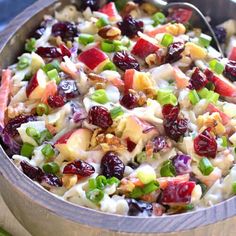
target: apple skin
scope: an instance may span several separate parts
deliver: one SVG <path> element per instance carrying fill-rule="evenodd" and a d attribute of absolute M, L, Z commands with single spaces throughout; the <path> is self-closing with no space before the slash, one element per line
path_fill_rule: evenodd
<path fill-rule="evenodd" d="M 43 70 L 41 69 L 38 70 L 38 71 L 32 78 L 29 82 L 26 88 L 26 94 L 29 99 L 41 99 L 45 91 L 47 84 L 47 77 Z"/>
<path fill-rule="evenodd" d="M 92 135 L 92 133 L 89 129 L 83 128 L 79 128 L 81 129 L 74 130 L 69 132 L 65 134 L 60 138 L 56 141 L 55 146 L 60 152 L 63 156 L 70 159 L 71 160 L 78 159 L 76 158 L 80 157 L 80 151 L 85 151 L 88 149 Z"/>
<path fill-rule="evenodd" d="M 124 78 L 124 87 L 125 93 L 128 93 L 130 88 L 131 90 L 133 87 L 133 82 L 135 74 L 136 71 L 133 69 L 129 69 L 125 71 Z"/>
<path fill-rule="evenodd" d="M 94 70 L 97 67 L 102 63 L 108 59 L 108 56 L 103 52 L 100 49 L 96 48 L 92 48 L 80 53 L 79 57 L 78 55 L 78 60 L 84 63 L 90 70 Z"/>
<path fill-rule="evenodd" d="M 234 46 L 229 54 L 229 60 L 231 60 L 236 61 L 236 46 Z"/>
<path fill-rule="evenodd" d="M 143 38 L 139 38 L 135 45 L 134 46 L 131 52 L 133 54 L 143 59 L 144 59 L 149 55 L 156 52 L 159 48 L 158 46 L 154 44 Z"/>
<path fill-rule="evenodd" d="M 127 139 L 128 138 L 133 142 L 137 144 L 141 138 L 144 142 L 145 142 L 153 137 L 158 134 L 157 129 L 151 124 L 143 120 L 142 120 L 135 116 L 128 116 L 126 122 L 126 126 L 123 132 L 122 137 L 123 139 Z"/>
<path fill-rule="evenodd" d="M 111 2 L 107 4 L 102 7 L 99 11 L 100 12 L 106 14 L 109 18 L 111 20 L 115 20 L 118 16 L 119 18 L 119 14 L 118 13 L 114 2 Z"/>

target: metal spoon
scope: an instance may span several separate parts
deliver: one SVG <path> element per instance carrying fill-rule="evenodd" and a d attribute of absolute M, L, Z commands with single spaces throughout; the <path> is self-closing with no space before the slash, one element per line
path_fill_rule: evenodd
<path fill-rule="evenodd" d="M 173 8 L 184 8 L 192 10 L 193 14 L 191 21 L 191 23 L 193 26 L 201 28 L 205 32 L 209 34 L 212 38 L 213 39 L 212 44 L 221 54 L 223 56 L 224 54 L 222 50 L 219 42 L 212 28 L 208 22 L 205 17 L 199 9 L 195 6 L 189 3 L 185 2 L 177 2 L 167 3 L 166 1 L 160 0 L 146 0 L 146 2 L 148 2 L 152 4 L 160 9 L 165 10 L 163 11 L 168 11 L 168 9 Z"/>

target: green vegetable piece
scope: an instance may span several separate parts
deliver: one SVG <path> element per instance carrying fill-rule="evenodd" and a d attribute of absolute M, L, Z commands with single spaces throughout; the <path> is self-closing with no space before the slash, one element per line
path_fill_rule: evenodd
<path fill-rule="evenodd" d="M 103 68 L 103 71 L 107 70 L 116 71 L 117 71 L 117 69 L 114 63 L 110 62 L 109 62 L 106 64 L 105 65 Z"/>
<path fill-rule="evenodd" d="M 115 52 L 115 48 L 116 48 L 114 44 L 111 42 L 107 41 L 103 41 L 101 44 L 101 50 L 108 53 Z"/>
<path fill-rule="evenodd" d="M 46 129 L 47 130 L 45 130 L 40 133 L 40 137 L 38 141 L 37 139 L 37 141 L 39 145 L 43 143 L 44 141 L 48 141 L 52 139 L 53 137 L 51 133 Z"/>
<path fill-rule="evenodd" d="M 30 64 L 30 59 L 26 57 L 20 57 L 19 61 L 17 65 L 17 69 L 19 70 L 23 70 L 29 66 Z"/>
<path fill-rule="evenodd" d="M 43 114 L 48 115 L 49 113 L 49 109 L 48 105 L 47 105 L 43 103 L 39 103 L 36 108 L 36 113 L 40 116 L 45 115 Z"/>
<path fill-rule="evenodd" d="M 208 35 L 201 33 L 200 37 L 199 38 L 198 43 L 203 47 L 207 47 L 205 48 L 209 47 L 212 40 L 212 37 Z"/>
<path fill-rule="evenodd" d="M 130 197 L 133 198 L 139 198 L 144 195 L 142 189 L 139 187 L 135 187 L 133 191 L 130 193 Z"/>
<path fill-rule="evenodd" d="M 228 145 L 228 141 L 226 136 L 222 136 L 221 138 L 222 142 L 221 146 L 222 144 L 222 147 L 227 147 Z"/>
<path fill-rule="evenodd" d="M 192 90 L 190 91 L 188 96 L 190 101 L 192 105 L 196 105 L 200 100 L 199 96 L 198 95 L 196 90 Z"/>
<path fill-rule="evenodd" d="M 91 96 L 91 99 L 96 102 L 102 104 L 104 104 L 108 102 L 109 100 L 107 96 L 106 91 L 103 89 L 98 89 L 100 90 L 96 90 Z"/>
<path fill-rule="evenodd" d="M 99 21 L 96 22 L 96 26 L 99 28 L 101 28 L 105 26 L 110 24 L 109 20 L 105 17 L 103 17 L 97 20 Z"/>
<path fill-rule="evenodd" d="M 208 159 L 209 158 L 202 158 L 199 163 L 198 167 L 201 172 L 204 176 L 206 176 L 210 175 L 210 174 L 214 169 L 214 168 L 211 163 Z"/>
<path fill-rule="evenodd" d="M 32 155 L 34 150 L 34 146 L 28 143 L 23 143 L 23 144 L 21 148 L 20 154 L 23 156 L 30 158 Z"/>
<path fill-rule="evenodd" d="M 91 190 L 87 192 L 86 191 L 86 195 L 87 199 L 88 199 L 92 202 L 96 204 L 99 204 L 100 202 L 104 197 L 104 192 L 101 190 L 96 188 L 96 189 Z"/>
<path fill-rule="evenodd" d="M 37 140 L 38 139 L 40 138 L 40 134 L 35 128 L 31 127 L 27 127 L 26 129 L 26 133 L 28 136 L 33 138 Z"/>
<path fill-rule="evenodd" d="M 161 12 L 159 12 L 155 13 L 152 17 L 152 19 L 154 22 L 153 26 L 157 26 L 157 25 L 165 23 L 166 19 L 165 15 Z"/>
<path fill-rule="evenodd" d="M 154 182 L 151 182 L 148 184 L 144 186 L 142 190 L 144 195 L 147 194 L 148 194 L 155 191 L 160 187 L 158 182 L 156 181 L 152 181 Z"/>
<path fill-rule="evenodd" d="M 97 184 L 96 179 L 92 178 L 93 179 L 89 179 L 88 183 L 89 189 L 90 190 L 96 189 L 97 188 Z"/>
<path fill-rule="evenodd" d="M 217 60 L 215 59 L 209 62 L 209 64 L 210 68 L 215 72 L 218 74 L 222 74 L 224 70 L 225 69 L 223 64 L 222 64 Z"/>
<path fill-rule="evenodd" d="M 206 88 L 202 88 L 202 89 L 198 91 L 198 93 L 199 97 L 203 99 L 208 97 L 209 94 L 209 90 Z"/>
<path fill-rule="evenodd" d="M 36 39 L 35 38 L 31 38 L 27 40 L 25 46 L 25 50 L 29 52 L 33 52 L 36 51 Z"/>
<path fill-rule="evenodd" d="M 236 182 L 235 180 L 232 184 L 232 192 L 235 196 L 236 194 Z"/>
<path fill-rule="evenodd" d="M 47 160 L 49 160 L 55 155 L 55 151 L 54 150 L 50 144 L 46 144 L 41 150 L 42 153 Z"/>
<path fill-rule="evenodd" d="M 142 163 L 146 161 L 147 161 L 146 151 L 145 153 L 144 151 L 142 152 L 138 154 L 137 153 L 136 160 L 137 162 L 141 164 Z"/>
<path fill-rule="evenodd" d="M 107 179 L 107 184 L 110 185 L 116 184 L 118 186 L 120 182 L 120 180 L 115 177 L 110 177 L 112 178 Z"/>
<path fill-rule="evenodd" d="M 54 162 L 50 162 L 48 163 L 47 163 L 43 165 L 43 169 L 45 173 L 55 174 L 59 172 L 60 170 L 60 168 L 58 164 Z"/>
<path fill-rule="evenodd" d="M 0 226 L 0 236 L 11 236 L 13 235 L 9 233 L 2 228 Z"/>
<path fill-rule="evenodd" d="M 121 106 L 117 107 L 116 107 L 110 110 L 110 114 L 113 120 L 117 118 L 118 117 L 122 116 L 124 113 L 124 112 Z"/>
<path fill-rule="evenodd" d="M 96 180 L 96 185 L 98 189 L 104 189 L 107 184 L 107 180 L 105 176 L 101 175 L 97 177 Z"/>
<path fill-rule="evenodd" d="M 49 79 L 51 80 L 55 80 L 58 85 L 61 80 L 59 76 L 58 71 L 55 69 L 53 69 L 47 72 L 47 74 Z"/>
<path fill-rule="evenodd" d="M 86 45 L 91 43 L 94 42 L 94 36 L 90 34 L 80 34 L 79 37 L 79 43 L 83 45 Z"/>
<path fill-rule="evenodd" d="M 52 62 L 47 64 L 42 68 L 45 73 L 46 73 L 54 69 L 56 69 L 58 72 L 61 71 L 60 66 L 60 64 L 58 60 L 53 60 Z"/>
<path fill-rule="evenodd" d="M 167 89 L 159 89 L 157 93 L 157 101 L 163 106 L 167 104 L 172 104 L 170 105 L 176 106 L 178 102 L 177 98 L 176 97 L 171 90 Z"/>
<path fill-rule="evenodd" d="M 174 37 L 173 36 L 169 34 L 165 34 L 162 39 L 161 44 L 162 46 L 167 47 L 171 44 L 173 43 L 174 39 Z"/>
<path fill-rule="evenodd" d="M 176 172 L 174 167 L 171 161 L 170 160 L 166 160 L 168 161 L 163 162 L 162 166 L 160 170 L 160 173 L 162 177 L 172 177 L 176 176 Z"/>

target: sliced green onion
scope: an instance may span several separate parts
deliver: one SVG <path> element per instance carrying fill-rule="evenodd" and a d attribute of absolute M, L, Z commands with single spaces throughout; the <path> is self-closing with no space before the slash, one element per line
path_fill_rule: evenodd
<path fill-rule="evenodd" d="M 139 198 L 144 195 L 142 189 L 139 187 L 135 187 L 131 193 L 130 192 L 130 197 L 133 198 Z"/>
<path fill-rule="evenodd" d="M 235 180 L 232 184 L 232 190 L 233 194 L 236 194 L 236 182 Z"/>
<path fill-rule="evenodd" d="M 105 26 L 110 24 L 109 20 L 107 18 L 103 17 L 97 20 L 99 21 L 96 22 L 96 26 L 99 28 L 101 28 Z"/>
<path fill-rule="evenodd" d="M 115 46 L 112 42 L 107 41 L 103 41 L 101 44 L 101 47 L 102 51 L 109 53 L 114 52 L 116 47 Z"/>
<path fill-rule="evenodd" d="M 138 154 L 137 155 L 135 158 L 137 162 L 141 164 L 142 163 L 146 161 L 147 159 L 146 152 L 144 151 Z"/>
<path fill-rule="evenodd" d="M 212 40 L 212 37 L 208 35 L 201 33 L 200 37 L 199 38 L 198 43 L 203 47 L 207 47 L 205 48 L 209 47 Z"/>
<path fill-rule="evenodd" d="M 44 115 L 42 114 L 48 115 L 49 113 L 49 109 L 48 105 L 47 105 L 43 103 L 39 103 L 36 108 L 36 113 L 40 116 Z"/>
<path fill-rule="evenodd" d="M 222 147 L 227 147 L 228 145 L 228 141 L 226 136 L 222 136 L 221 138 L 222 142 L 221 146 L 222 144 Z"/>
<path fill-rule="evenodd" d="M 202 190 L 202 197 L 203 197 L 207 190 L 207 186 L 205 184 L 201 183 L 199 183 L 200 186 Z"/>
<path fill-rule="evenodd" d="M 0 226 L 0 236 L 11 236 L 13 235 L 9 233 L 2 228 Z"/>
<path fill-rule="evenodd" d="M 43 165 L 43 169 L 45 173 L 55 174 L 59 172 L 60 168 L 58 164 L 54 162 L 51 162 L 47 163 Z"/>
<path fill-rule="evenodd" d="M 47 74 L 50 80 L 55 80 L 58 85 L 60 81 L 60 78 L 57 70 L 55 69 L 48 71 Z"/>
<path fill-rule="evenodd" d="M 40 134 L 35 128 L 31 127 L 27 127 L 26 130 L 26 134 L 30 137 L 34 138 L 35 139 L 39 139 L 40 138 Z"/>
<path fill-rule="evenodd" d="M 22 70 L 26 68 L 30 65 L 30 59 L 26 57 L 21 57 L 19 60 L 18 65 L 17 63 L 17 68 L 18 70 Z"/>
<path fill-rule="evenodd" d="M 51 159 L 55 154 L 55 151 L 54 150 L 50 144 L 46 144 L 41 150 L 42 153 L 47 160 Z"/>
<path fill-rule="evenodd" d="M 173 177 L 177 174 L 176 173 L 175 169 L 171 161 L 169 160 L 165 161 L 162 165 L 161 170 L 160 168 L 160 173 L 162 177 Z"/>
<path fill-rule="evenodd" d="M 95 189 L 91 190 L 87 192 L 86 191 L 86 195 L 87 199 L 88 199 L 92 202 L 96 204 L 98 204 L 104 197 L 104 192 L 102 190 L 98 189 Z"/>
<path fill-rule="evenodd" d="M 80 34 L 79 37 L 79 43 L 83 45 L 86 45 L 90 43 L 94 42 L 94 36 L 90 34 Z"/>
<path fill-rule="evenodd" d="M 174 106 L 177 105 L 178 101 L 176 97 L 171 90 L 165 89 L 159 89 L 157 93 L 157 100 L 163 107 L 163 105 L 170 104 Z"/>
<path fill-rule="evenodd" d="M 214 168 L 211 163 L 208 159 L 209 158 L 202 158 L 199 163 L 198 167 L 201 172 L 204 176 L 208 176 L 214 169 Z"/>
<path fill-rule="evenodd" d="M 144 186 L 142 190 L 144 195 L 147 194 L 148 194 L 157 190 L 158 188 L 159 190 L 159 183 L 156 181 L 152 181 L 154 182 L 151 182 L 148 184 Z"/>
<path fill-rule="evenodd" d="M 128 1 L 129 0 L 116 0 L 114 1 L 116 6 L 116 7 L 118 11 L 121 11 L 125 6 Z"/>
<path fill-rule="evenodd" d="M 152 19 L 154 22 L 153 26 L 157 26 L 157 25 L 165 23 L 166 19 L 165 15 L 163 13 L 159 12 L 158 12 L 152 16 Z"/>
<path fill-rule="evenodd" d="M 110 177 L 112 178 L 107 179 L 107 184 L 109 185 L 113 185 L 114 184 L 119 185 L 120 181 L 120 180 L 115 177 Z"/>
<path fill-rule="evenodd" d="M 117 107 L 116 107 L 110 110 L 110 114 L 113 120 L 120 116 L 121 116 L 125 113 L 124 112 L 121 106 Z"/>
<path fill-rule="evenodd" d="M 58 60 L 53 60 L 52 62 L 47 64 L 42 68 L 45 73 L 46 73 L 54 69 L 58 70 L 56 71 L 61 71 L 60 66 L 60 64 Z"/>
<path fill-rule="evenodd" d="M 88 183 L 89 189 L 90 190 L 96 189 L 97 188 L 97 184 L 96 179 L 92 178 L 93 179 L 89 179 Z"/>
<path fill-rule="evenodd" d="M 210 102 L 215 103 L 217 102 L 220 96 L 219 94 L 212 91 L 209 91 L 208 95 L 206 99 Z"/>
<path fill-rule="evenodd" d="M 209 93 L 209 90 L 206 88 L 202 88 L 202 89 L 198 91 L 198 95 L 200 96 L 200 98 L 204 99 L 202 98 L 207 98 Z"/>
<path fill-rule="evenodd" d="M 168 34 L 164 34 L 163 39 L 162 37 L 161 45 L 165 47 L 167 47 L 171 44 L 173 43 L 174 39 L 174 37 L 172 35 Z"/>
<path fill-rule="evenodd" d="M 37 139 L 38 144 L 42 144 L 44 141 L 48 141 L 52 139 L 53 137 L 51 133 L 47 130 L 45 130 L 40 133 L 40 137 L 38 141 Z"/>
<path fill-rule="evenodd" d="M 123 51 L 127 51 L 128 49 L 128 48 L 122 45 L 118 45 L 120 46 L 115 46 L 115 51 L 118 52 Z"/>
<path fill-rule="evenodd" d="M 117 71 L 117 69 L 114 63 L 110 62 L 109 62 L 106 64 L 105 65 L 103 68 L 103 71 L 107 70 L 116 71 Z"/>
<path fill-rule="evenodd" d="M 103 104 L 107 103 L 109 100 L 107 96 L 106 91 L 103 89 L 98 89 L 100 90 L 96 90 L 91 96 L 91 99 L 94 101 L 99 102 L 97 103 Z"/>
<path fill-rule="evenodd" d="M 185 206 L 185 210 L 189 211 L 194 209 L 194 204 L 189 204 Z"/>
<path fill-rule="evenodd" d="M 190 101 L 192 105 L 196 105 L 200 100 L 199 96 L 198 95 L 196 90 L 192 90 L 190 91 L 188 96 Z"/>
<path fill-rule="evenodd" d="M 23 156 L 30 158 L 32 155 L 34 150 L 34 146 L 28 143 L 23 143 L 23 144 L 21 148 L 20 154 Z"/>
<path fill-rule="evenodd" d="M 29 52 L 37 51 L 36 50 L 36 39 L 35 38 L 31 38 L 27 40 L 25 46 L 25 50 Z"/>
<path fill-rule="evenodd" d="M 215 59 L 209 62 L 209 64 L 210 68 L 215 72 L 218 74 L 222 74 L 224 70 L 224 65 L 219 62 L 219 61 Z"/>
<path fill-rule="evenodd" d="M 209 81 L 206 85 L 206 87 L 208 90 L 212 90 L 213 92 L 215 89 L 215 87 L 214 83 L 210 82 Z"/>
<path fill-rule="evenodd" d="M 107 180 L 105 176 L 101 175 L 97 177 L 96 180 L 96 184 L 98 189 L 104 189 L 107 184 Z"/>

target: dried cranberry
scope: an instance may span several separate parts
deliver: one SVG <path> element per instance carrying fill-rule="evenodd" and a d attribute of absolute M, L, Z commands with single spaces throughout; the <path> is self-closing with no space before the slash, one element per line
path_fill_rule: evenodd
<path fill-rule="evenodd" d="M 143 32 L 143 28 L 144 24 L 142 21 L 136 20 L 129 15 L 127 16 L 125 16 L 122 22 L 118 22 L 117 24 L 120 29 L 122 33 L 122 35 L 125 35 L 131 38 L 135 37 L 139 31 Z"/>
<path fill-rule="evenodd" d="M 175 121 L 177 119 L 179 112 L 179 108 L 178 106 L 174 106 L 170 104 L 166 104 L 168 105 L 164 105 L 162 109 L 162 112 L 164 119 L 169 120 Z"/>
<path fill-rule="evenodd" d="M 59 36 L 61 37 L 63 41 L 73 41 L 74 37 L 77 37 L 78 35 L 78 30 L 76 25 L 72 23 L 68 22 L 58 22 L 52 26 L 52 33 L 55 37 Z"/>
<path fill-rule="evenodd" d="M 161 203 L 167 205 L 176 205 L 189 204 L 191 201 L 191 195 L 194 188 L 195 187 L 195 183 L 193 182 L 189 182 L 179 183 L 169 182 L 167 187 L 163 190 L 162 194 Z"/>
<path fill-rule="evenodd" d="M 129 94 L 125 94 L 122 98 L 121 97 L 120 104 L 123 106 L 128 109 L 132 109 L 138 106 L 138 100 L 137 96 L 131 93 L 127 93 Z"/>
<path fill-rule="evenodd" d="M 78 175 L 80 177 L 87 177 L 93 174 L 95 171 L 94 167 L 88 163 L 81 160 L 77 160 L 73 162 L 68 164 L 64 167 L 63 174 L 69 174 Z"/>
<path fill-rule="evenodd" d="M 206 86 L 208 82 L 206 75 L 202 72 L 201 72 L 199 68 L 196 68 L 193 73 L 189 82 L 190 82 L 190 84 L 189 88 L 192 89 L 199 90 Z"/>
<path fill-rule="evenodd" d="M 214 28 L 214 32 L 216 36 L 217 40 L 218 38 L 219 43 L 225 43 L 226 39 L 227 33 L 225 29 L 225 28 L 219 26 Z"/>
<path fill-rule="evenodd" d="M 37 54 L 44 58 L 57 58 L 62 57 L 62 55 L 58 50 L 56 47 L 39 47 L 36 51 Z"/>
<path fill-rule="evenodd" d="M 130 55 L 125 51 L 119 51 L 121 52 L 116 52 L 113 58 L 113 61 L 115 65 L 119 68 L 124 71 L 128 69 L 131 69 L 140 70 L 140 67 L 138 62 L 134 57 Z"/>
<path fill-rule="evenodd" d="M 231 60 L 226 64 L 225 69 L 223 73 L 224 76 L 233 82 L 235 82 L 236 80 L 236 61 L 233 61 Z"/>
<path fill-rule="evenodd" d="M 72 80 L 61 80 L 61 81 L 58 86 L 58 91 L 59 95 L 61 95 L 62 96 L 67 98 L 65 99 L 72 99 L 78 97 L 80 94 L 77 86 L 76 81 Z"/>
<path fill-rule="evenodd" d="M 47 100 L 48 104 L 51 108 L 58 108 L 63 106 L 63 104 L 64 106 L 66 102 L 66 98 L 62 97 L 64 96 L 58 95 L 51 96 L 53 95 L 49 96 Z"/>
<path fill-rule="evenodd" d="M 65 56 L 71 57 L 71 53 L 69 49 L 63 44 L 61 44 L 60 47 L 62 55 Z"/>
<path fill-rule="evenodd" d="M 131 216 L 136 216 L 140 215 L 147 216 L 151 216 L 153 211 L 153 207 L 152 204 L 147 202 L 141 201 L 140 200 L 138 201 L 134 199 L 127 199 L 127 201 L 129 208 L 128 215 Z"/>
<path fill-rule="evenodd" d="M 41 37 L 44 33 L 46 29 L 44 29 L 46 28 L 42 26 L 40 27 L 34 32 L 33 37 L 36 39 L 42 38 Z"/>
<path fill-rule="evenodd" d="M 126 140 L 127 146 L 127 150 L 130 152 L 132 152 L 135 148 L 137 144 L 131 141 L 130 138 L 127 138 Z"/>
<path fill-rule="evenodd" d="M 212 157 L 210 158 L 215 158 L 217 150 L 217 144 L 215 138 L 211 135 L 210 130 L 210 128 L 208 128 L 206 129 L 194 139 L 194 149 L 197 154 L 201 156 Z"/>
<path fill-rule="evenodd" d="M 108 178 L 115 177 L 119 179 L 122 179 L 123 177 L 125 166 L 123 162 L 119 159 L 118 155 L 112 152 L 107 152 L 103 157 L 101 161 L 101 173 Z"/>
<path fill-rule="evenodd" d="M 152 142 L 153 147 L 153 151 L 154 153 L 158 152 L 162 150 L 168 146 L 167 142 L 166 137 L 162 136 L 157 136 L 153 138 L 151 142 Z"/>
<path fill-rule="evenodd" d="M 81 0 L 80 10 L 84 11 L 88 7 L 93 11 L 95 11 L 99 9 L 99 0 L 83 0 L 82 2 Z"/>
<path fill-rule="evenodd" d="M 167 51 L 165 62 L 168 63 L 173 63 L 181 59 L 182 57 L 181 53 L 183 52 L 185 47 L 184 43 L 180 42 L 175 42 L 168 46 Z"/>
<path fill-rule="evenodd" d="M 45 186 L 43 187 L 47 187 L 49 186 L 47 185 L 56 187 L 60 187 L 62 186 L 62 182 L 60 178 L 55 175 L 51 174 L 44 174 L 44 176 L 42 176 L 40 183 L 41 181 L 41 185 Z"/>
<path fill-rule="evenodd" d="M 164 128 L 167 136 L 177 142 L 186 132 L 188 128 L 188 120 L 186 119 L 178 119 L 174 121 L 170 120 L 164 120 Z"/>
<path fill-rule="evenodd" d="M 33 166 L 27 162 L 25 161 L 21 161 L 20 163 L 23 173 L 25 174 L 31 179 L 35 181 L 41 182 L 42 177 L 44 176 L 44 172 L 38 167 Z"/>
<path fill-rule="evenodd" d="M 11 136 L 14 136 L 18 134 L 17 128 L 18 128 L 22 125 L 20 124 L 26 123 L 30 121 L 35 121 L 36 119 L 36 117 L 32 116 L 20 115 L 14 118 L 9 120 L 5 127 L 3 131 L 3 133 L 7 133 Z"/>
<path fill-rule="evenodd" d="M 93 123 L 92 124 L 97 126 L 103 129 L 107 129 L 109 127 L 113 124 L 113 121 L 109 112 L 105 107 L 99 106 L 93 106 L 89 111 L 88 117 L 89 119 L 89 123 Z"/>
<path fill-rule="evenodd" d="M 172 158 L 172 163 L 175 169 L 175 171 L 177 175 L 181 175 L 186 174 L 191 172 L 191 164 L 190 166 L 191 161 L 191 157 L 187 155 L 182 154 L 178 154 Z"/>

